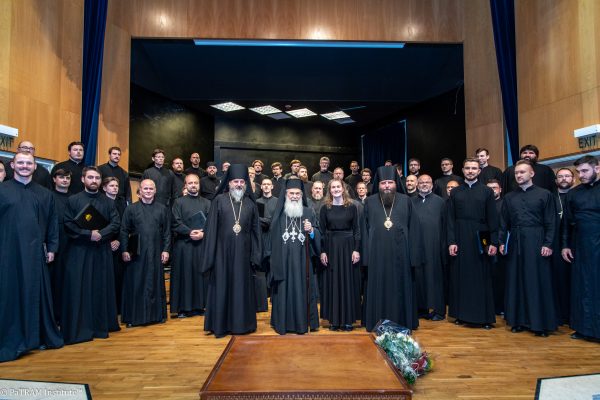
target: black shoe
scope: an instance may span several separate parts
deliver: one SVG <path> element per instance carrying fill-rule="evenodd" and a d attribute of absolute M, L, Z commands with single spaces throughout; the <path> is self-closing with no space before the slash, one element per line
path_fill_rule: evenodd
<path fill-rule="evenodd" d="M 131 323 L 127 323 L 129 324 L 126 324 L 126 328 L 131 328 L 133 325 Z"/>
<path fill-rule="evenodd" d="M 462 325 L 463 323 L 461 320 L 457 319 L 454 321 L 454 324 L 458 325 Z"/>
<path fill-rule="evenodd" d="M 569 336 L 573 339 L 578 339 L 576 340 L 582 339 L 586 339 L 586 336 L 576 331 Z"/>
<path fill-rule="evenodd" d="M 445 319 L 444 316 L 441 315 L 436 313 L 437 314 L 434 314 L 431 318 L 432 321 L 441 321 Z"/>
<path fill-rule="evenodd" d="M 534 332 L 535 334 L 535 336 L 540 337 L 548 337 L 548 333 L 544 331 L 538 331 Z"/>
<path fill-rule="evenodd" d="M 513 328 L 512 326 L 511 332 L 514 333 L 519 333 L 523 331 L 525 329 L 521 326 L 514 326 Z"/>
<path fill-rule="evenodd" d="M 493 327 L 493 325 L 491 324 L 485 324 L 481 327 L 486 330 L 491 330 Z"/>
<path fill-rule="evenodd" d="M 182 312 L 177 314 L 177 318 L 186 318 L 188 315 L 185 313 Z"/>
<path fill-rule="evenodd" d="M 344 325 L 344 331 L 351 331 L 353 330 L 353 326 L 351 325 Z"/>
<path fill-rule="evenodd" d="M 330 331 L 338 331 L 340 329 L 339 326 L 336 326 L 330 325 L 329 328 Z"/>

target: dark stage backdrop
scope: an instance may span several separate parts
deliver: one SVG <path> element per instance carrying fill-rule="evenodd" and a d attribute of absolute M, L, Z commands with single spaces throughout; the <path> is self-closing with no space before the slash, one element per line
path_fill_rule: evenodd
<path fill-rule="evenodd" d="M 198 152 L 201 156 L 201 163 L 204 167 L 206 162 L 213 159 L 214 139 L 214 119 L 210 116 L 177 103 L 169 99 L 131 83 L 130 132 L 130 146 L 129 169 L 130 173 L 135 176 L 142 173 L 152 162 L 151 157 L 153 149 L 162 148 L 166 153 L 166 164 L 169 168 L 173 158 L 181 157 L 185 164 L 186 168 L 190 165 L 189 160 L 191 153 Z"/>
<path fill-rule="evenodd" d="M 370 147 L 363 149 L 365 157 L 365 164 L 374 170 L 387 159 L 391 159 L 395 163 L 402 163 L 406 172 L 408 158 L 418 158 L 421 162 L 421 172 L 429 174 L 434 180 L 441 175 L 440 162 L 442 157 L 450 157 L 454 162 L 454 174 L 461 175 L 462 162 L 466 156 L 466 135 L 464 101 L 464 93 L 461 86 L 455 90 L 443 94 L 401 112 L 386 121 L 382 121 L 382 125 L 368 131 L 363 138 L 363 143 Z M 406 157 L 404 157 L 404 127 L 406 131 Z"/>
<path fill-rule="evenodd" d="M 295 121 L 248 121 L 217 117 L 215 121 L 215 156 L 218 162 L 227 161 L 234 163 L 242 163 L 250 165 L 253 160 L 260 159 L 266 164 L 263 173 L 271 175 L 270 165 L 277 160 L 283 164 L 284 173 L 289 172 L 289 162 L 294 159 L 298 159 L 308 168 L 309 176 L 318 171 L 319 167 L 319 160 L 321 156 L 328 156 L 331 161 L 330 170 L 338 166 L 343 167 L 346 174 L 350 174 L 349 165 L 352 160 L 360 160 L 359 137 L 355 134 L 349 135 L 348 130 L 341 126 L 333 126 L 329 129 Z"/>

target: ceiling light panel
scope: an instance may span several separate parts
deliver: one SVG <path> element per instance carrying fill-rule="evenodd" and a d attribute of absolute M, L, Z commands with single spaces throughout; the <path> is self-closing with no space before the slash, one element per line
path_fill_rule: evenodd
<path fill-rule="evenodd" d="M 321 116 L 329 120 L 333 120 L 345 118 L 349 118 L 350 116 L 344 112 L 343 111 L 340 111 L 336 112 L 329 113 L 323 114 L 321 114 Z"/>
<path fill-rule="evenodd" d="M 216 105 L 211 105 L 211 107 L 227 112 L 235 111 L 245 109 L 245 107 L 244 107 L 232 102 L 224 102 L 226 103 L 214 104 Z"/>
<path fill-rule="evenodd" d="M 250 110 L 260 114 L 262 115 L 266 115 L 270 114 L 279 113 L 282 111 L 270 105 L 265 105 L 267 106 L 262 106 L 258 107 L 250 108 Z"/>
<path fill-rule="evenodd" d="M 303 109 L 291 110 L 286 112 L 296 118 L 300 118 L 312 116 L 318 115 L 317 114 L 307 108 L 301 108 Z"/>

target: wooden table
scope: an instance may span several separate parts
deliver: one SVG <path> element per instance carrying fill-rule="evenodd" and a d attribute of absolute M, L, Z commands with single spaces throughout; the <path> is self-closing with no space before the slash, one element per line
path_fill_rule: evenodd
<path fill-rule="evenodd" d="M 371 335 L 365 334 L 342 334 L 315 336 L 306 335 L 266 336 L 233 336 L 201 389 L 200 396 L 202 400 L 239 400 L 262 399 L 274 400 L 345 399 L 361 400 L 372 399 L 403 400 L 412 399 L 412 392 L 381 349 L 375 344 Z"/>

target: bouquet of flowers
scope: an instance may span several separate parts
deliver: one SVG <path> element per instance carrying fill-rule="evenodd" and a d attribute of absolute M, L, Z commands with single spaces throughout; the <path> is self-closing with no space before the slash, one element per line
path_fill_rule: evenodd
<path fill-rule="evenodd" d="M 376 332 L 381 332 L 375 339 L 376 344 L 380 346 L 386 353 L 392 362 L 404 377 L 408 384 L 413 385 L 416 381 L 417 377 L 424 374 L 432 369 L 433 365 L 431 358 L 427 353 L 422 351 L 419 345 L 406 331 L 410 332 L 410 330 L 401 327 L 387 320 L 387 328 L 381 329 L 376 328 Z"/>

